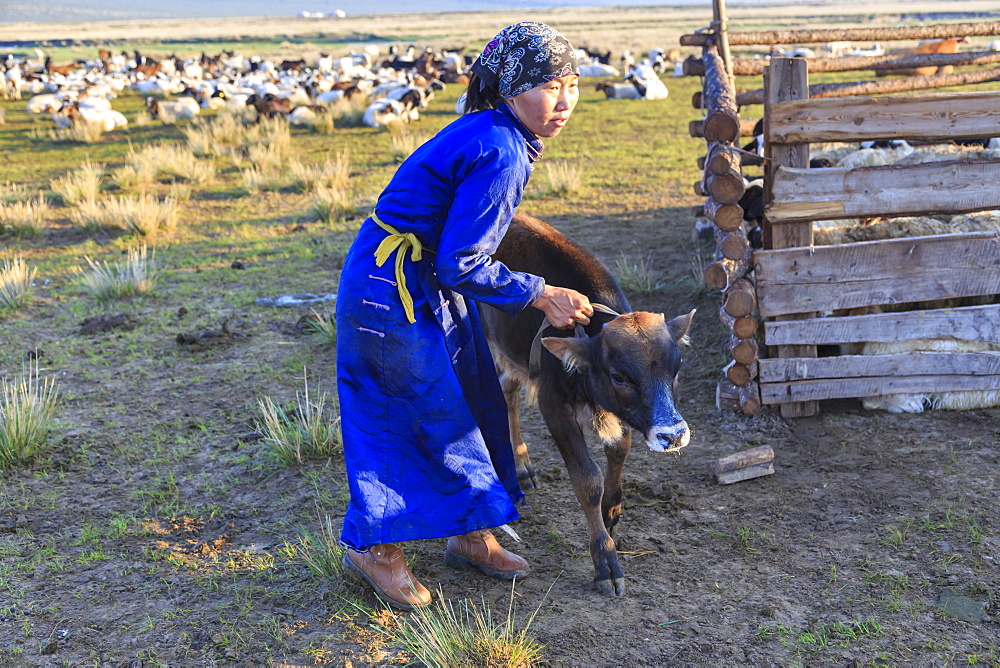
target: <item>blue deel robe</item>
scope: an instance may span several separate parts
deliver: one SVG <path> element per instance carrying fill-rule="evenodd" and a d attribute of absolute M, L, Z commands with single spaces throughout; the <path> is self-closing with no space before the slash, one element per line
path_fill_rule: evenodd
<path fill-rule="evenodd" d="M 519 518 L 515 505 L 521 498 L 509 437 L 506 405 L 480 321 L 476 301 L 515 315 L 540 296 L 545 284 L 540 277 L 511 270 L 490 258 L 507 230 L 542 145 L 505 106 L 460 117 L 415 151 L 399 168 L 374 207 L 377 218 L 402 233 L 415 233 L 424 247 L 423 259 L 415 263 L 407 250 L 404 268 L 416 320 L 412 325 L 405 316 L 394 273 L 395 254 L 381 267 L 376 266 L 374 252 L 387 233 L 370 219 L 364 222 L 347 256 L 340 280 L 336 312 L 337 326 L 338 384 L 344 450 L 351 497 L 341 537 L 345 544 L 359 550 L 383 543 L 450 536 L 501 525 Z"/>

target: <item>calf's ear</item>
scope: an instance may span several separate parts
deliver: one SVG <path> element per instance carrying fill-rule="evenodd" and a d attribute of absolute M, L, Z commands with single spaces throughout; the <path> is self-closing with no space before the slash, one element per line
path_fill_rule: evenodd
<path fill-rule="evenodd" d="M 582 370 L 590 366 L 588 348 L 591 340 L 587 338 L 576 338 L 546 337 L 541 339 L 541 344 L 560 360 L 568 371 Z"/>
<path fill-rule="evenodd" d="M 672 319 L 667 325 L 668 330 L 672 338 L 678 343 L 684 345 L 688 344 L 687 335 L 696 309 L 693 309 L 687 314 Z"/>

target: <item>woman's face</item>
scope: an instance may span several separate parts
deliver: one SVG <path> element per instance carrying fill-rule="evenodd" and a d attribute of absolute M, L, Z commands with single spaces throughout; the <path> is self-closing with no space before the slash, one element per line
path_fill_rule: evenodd
<path fill-rule="evenodd" d="M 567 75 L 527 90 L 506 100 L 524 126 L 537 137 L 542 138 L 556 137 L 567 122 L 579 99 L 579 77 L 575 75 Z"/>

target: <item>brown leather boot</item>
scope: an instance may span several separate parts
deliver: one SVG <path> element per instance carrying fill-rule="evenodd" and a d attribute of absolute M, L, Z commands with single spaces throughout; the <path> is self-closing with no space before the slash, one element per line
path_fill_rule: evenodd
<path fill-rule="evenodd" d="M 407 566 L 402 548 L 395 542 L 371 547 L 368 551 L 362 552 L 349 548 L 344 552 L 343 563 L 346 572 L 361 576 L 370 583 L 377 593 L 391 605 L 405 610 L 428 605 L 432 599 L 431 593 L 417 581 Z"/>
<path fill-rule="evenodd" d="M 474 566 L 490 577 L 501 579 L 523 578 L 530 573 L 530 568 L 526 560 L 502 547 L 489 530 L 481 530 L 449 538 L 445 555 L 445 563 L 451 567 Z"/>

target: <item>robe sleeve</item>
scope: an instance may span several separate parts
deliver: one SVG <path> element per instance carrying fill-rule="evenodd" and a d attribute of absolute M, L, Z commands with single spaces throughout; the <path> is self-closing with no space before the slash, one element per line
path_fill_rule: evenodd
<path fill-rule="evenodd" d="M 527 165 L 493 156 L 487 155 L 482 158 L 458 186 L 440 237 L 435 256 L 435 270 L 441 284 L 467 297 L 494 307 L 510 315 L 515 315 L 538 298 L 544 290 L 544 280 L 539 276 L 510 270 L 503 264 L 491 259 L 510 223 L 527 179 Z"/>

